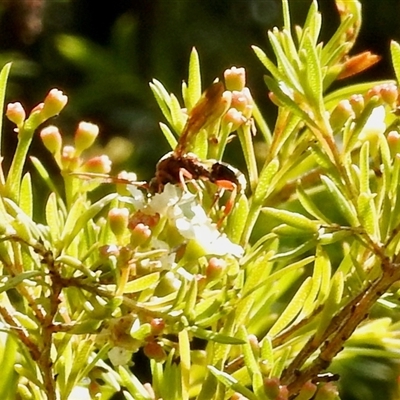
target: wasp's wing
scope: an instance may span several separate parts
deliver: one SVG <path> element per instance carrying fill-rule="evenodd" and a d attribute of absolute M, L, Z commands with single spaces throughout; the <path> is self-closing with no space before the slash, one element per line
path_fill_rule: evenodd
<path fill-rule="evenodd" d="M 223 83 L 219 81 L 210 86 L 202 95 L 198 102 L 195 105 L 190 112 L 185 126 L 179 138 L 178 144 L 175 150 L 176 155 L 180 156 L 186 152 L 188 144 L 192 141 L 192 137 L 199 132 L 202 128 L 211 123 L 221 116 L 221 100 L 225 89 Z M 225 110 L 225 105 L 223 105 L 223 109 Z"/>
<path fill-rule="evenodd" d="M 80 172 L 71 172 L 70 175 L 75 176 L 80 179 L 93 180 L 99 181 L 101 183 L 106 183 L 121 184 L 132 185 L 140 187 L 145 187 L 149 184 L 144 181 L 137 181 L 124 176 L 111 176 L 107 174 L 100 173 Z"/>

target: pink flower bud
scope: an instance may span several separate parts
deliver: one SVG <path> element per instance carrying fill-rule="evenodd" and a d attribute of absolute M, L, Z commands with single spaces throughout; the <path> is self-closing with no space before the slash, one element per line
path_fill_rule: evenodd
<path fill-rule="evenodd" d="M 165 323 L 164 319 L 160 318 L 153 318 L 150 323 L 151 328 L 151 332 L 153 336 L 157 336 L 157 335 L 161 334 L 165 327 Z"/>
<path fill-rule="evenodd" d="M 58 127 L 54 126 L 51 125 L 41 130 L 40 135 L 41 138 L 44 145 L 49 152 L 54 155 L 57 154 L 61 153 L 62 141 L 62 137 L 59 131 Z"/>
<path fill-rule="evenodd" d="M 21 103 L 17 102 L 15 103 L 9 103 L 7 106 L 6 115 L 9 120 L 14 123 L 20 128 L 24 122 L 26 117 L 26 114 L 24 109 Z"/>
<path fill-rule="evenodd" d="M 351 105 L 356 116 L 357 117 L 361 114 L 364 109 L 365 104 L 365 100 L 363 96 L 359 94 L 355 94 L 350 97 L 349 101 Z"/>
<path fill-rule="evenodd" d="M 389 83 L 387 84 L 383 84 L 380 93 L 382 98 L 385 103 L 387 103 L 390 107 L 395 108 L 399 94 L 397 86 L 393 83 Z"/>
<path fill-rule="evenodd" d="M 331 125 L 334 130 L 340 130 L 344 125 L 349 118 L 354 118 L 354 112 L 352 107 L 350 103 L 346 98 L 345 100 L 341 100 L 332 112 L 330 116 L 330 121 Z"/>
<path fill-rule="evenodd" d="M 248 400 L 248 398 L 237 392 L 235 392 L 230 398 L 229 400 Z"/>
<path fill-rule="evenodd" d="M 104 245 L 99 248 L 99 252 L 100 256 L 104 258 L 108 258 L 112 256 L 114 256 L 118 257 L 119 255 L 119 248 L 115 245 Z"/>
<path fill-rule="evenodd" d="M 234 131 L 238 129 L 242 124 L 246 123 L 246 119 L 241 112 L 234 108 L 230 108 L 224 116 L 223 118 L 223 122 L 227 124 L 231 123 L 232 125 L 231 131 Z"/>
<path fill-rule="evenodd" d="M 54 88 L 48 94 L 44 100 L 44 104 L 43 108 L 41 112 L 44 120 L 46 120 L 54 116 L 58 115 L 65 106 L 68 100 L 67 96 L 63 94 L 63 92 L 59 90 Z"/>
<path fill-rule="evenodd" d="M 78 168 L 79 164 L 79 160 L 76 156 L 76 152 L 74 147 L 69 145 L 62 147 L 61 158 L 61 166 L 63 171 L 74 171 Z"/>
<path fill-rule="evenodd" d="M 118 237 L 122 235 L 126 230 L 128 222 L 129 216 L 129 210 L 126 208 L 111 208 L 108 214 L 108 219 L 110 226 L 111 229 L 115 236 Z"/>
<path fill-rule="evenodd" d="M 99 132 L 99 128 L 97 125 L 87 122 L 81 121 L 75 133 L 74 140 L 75 147 L 79 155 L 83 151 L 90 147 L 94 142 Z"/>
<path fill-rule="evenodd" d="M 325 384 L 318 390 L 316 395 L 314 399 L 317 400 L 335 400 L 337 399 L 339 394 L 338 390 L 336 386 L 333 382 L 329 382 Z"/>
<path fill-rule="evenodd" d="M 246 81 L 246 76 L 245 69 L 242 67 L 238 68 L 233 66 L 229 69 L 225 70 L 224 75 L 226 88 L 231 91 L 235 90 L 240 91 L 245 87 Z"/>
<path fill-rule="evenodd" d="M 274 92 L 269 92 L 268 95 L 269 99 L 271 100 L 273 104 L 279 107 L 284 107 L 284 105 L 275 94 Z"/>
<path fill-rule="evenodd" d="M 111 161 L 107 155 L 100 155 L 102 156 L 97 156 L 90 159 L 85 162 L 82 167 L 82 172 L 98 173 L 107 174 L 111 171 L 112 162 Z"/>
<path fill-rule="evenodd" d="M 395 131 L 390 131 L 387 135 L 387 141 L 392 157 L 396 156 L 395 155 L 400 153 L 400 136 L 399 132 Z"/>
<path fill-rule="evenodd" d="M 254 355 L 257 357 L 259 357 L 260 351 L 260 345 L 257 336 L 253 334 L 249 334 L 248 337 L 248 339 Z"/>
<path fill-rule="evenodd" d="M 317 390 L 317 385 L 316 385 L 310 381 L 307 381 L 302 387 L 299 393 L 298 397 L 302 400 L 308 400 L 312 399 L 315 394 Z"/>
<path fill-rule="evenodd" d="M 165 351 L 160 343 L 153 341 L 155 342 L 150 342 L 145 345 L 143 349 L 144 354 L 148 357 L 148 358 L 153 359 L 157 362 L 161 362 L 165 361 L 167 357 Z"/>
<path fill-rule="evenodd" d="M 212 281 L 217 279 L 220 278 L 223 273 L 226 269 L 226 261 L 223 259 L 215 257 L 210 258 L 210 259 L 206 268 L 206 276 L 208 281 Z"/>
<path fill-rule="evenodd" d="M 131 232 L 131 237 L 130 241 L 131 245 L 137 247 L 141 245 L 148 240 L 152 233 L 149 227 L 142 223 L 138 223 Z"/>
<path fill-rule="evenodd" d="M 269 398 L 274 399 L 278 397 L 280 390 L 280 382 L 278 378 L 265 378 L 264 381 L 264 389 L 265 393 Z"/>

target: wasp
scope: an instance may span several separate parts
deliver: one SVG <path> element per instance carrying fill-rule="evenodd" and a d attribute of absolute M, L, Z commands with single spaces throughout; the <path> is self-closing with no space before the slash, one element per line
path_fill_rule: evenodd
<path fill-rule="evenodd" d="M 225 88 L 221 81 L 215 83 L 207 89 L 189 113 L 187 121 L 179 138 L 176 148 L 162 157 L 156 165 L 156 169 L 155 176 L 150 183 L 150 188 L 155 192 L 161 192 L 166 183 L 177 184 L 181 184 L 185 187 L 185 182 L 201 180 L 213 183 L 221 190 L 226 190 L 231 192 L 231 198 L 225 206 L 224 214 L 228 215 L 233 206 L 236 195 L 244 191 L 246 187 L 246 180 L 244 176 L 240 171 L 229 164 L 212 159 L 202 160 L 193 153 L 187 151 L 190 144 L 196 134 L 205 127 L 215 121 L 220 115 L 215 116 L 215 110 L 219 108 Z"/>
<path fill-rule="evenodd" d="M 188 151 L 190 144 L 198 133 L 222 115 L 214 111 L 219 108 L 225 88 L 223 83 L 219 81 L 214 83 L 205 91 L 189 113 L 187 121 L 179 138 L 176 148 L 162 157 L 157 163 L 154 177 L 149 183 L 143 182 L 133 182 L 123 176 L 112 178 L 103 174 L 78 174 L 89 177 L 102 178 L 108 182 L 132 184 L 147 190 L 151 193 L 160 193 L 166 184 L 179 184 L 186 188 L 186 182 L 208 181 L 216 185 L 219 191 L 213 204 L 218 201 L 221 191 L 226 190 L 232 193 L 224 209 L 224 216 L 228 215 L 232 209 L 237 193 L 243 193 L 246 187 L 246 179 L 240 171 L 227 163 L 212 159 L 201 160 L 196 154 Z"/>

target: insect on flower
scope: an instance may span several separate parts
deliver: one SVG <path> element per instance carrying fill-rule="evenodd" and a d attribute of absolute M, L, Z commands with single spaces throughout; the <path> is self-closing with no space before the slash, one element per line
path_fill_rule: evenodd
<path fill-rule="evenodd" d="M 231 195 L 224 208 L 224 215 L 219 223 L 231 212 L 237 194 L 244 191 L 246 187 L 246 179 L 241 172 L 229 164 L 212 159 L 201 160 L 196 154 L 188 151 L 190 144 L 198 133 L 205 127 L 214 122 L 221 116 L 221 103 L 225 89 L 223 82 L 215 82 L 207 89 L 189 113 L 187 121 L 181 134 L 176 148 L 162 157 L 157 164 L 154 178 L 149 183 L 132 181 L 123 176 L 114 178 L 101 174 L 78 173 L 77 175 L 95 178 L 101 178 L 107 182 L 132 184 L 141 188 L 147 189 L 151 193 L 161 193 L 166 183 L 179 184 L 186 189 L 186 182 L 208 181 L 216 185 L 219 189 L 213 204 L 218 200 L 223 190 L 230 191 Z"/>
<path fill-rule="evenodd" d="M 232 192 L 229 200 L 225 206 L 224 215 L 228 215 L 232 209 L 237 192 L 243 192 L 246 187 L 246 181 L 244 175 L 238 170 L 229 164 L 212 159 L 202 160 L 193 153 L 187 151 L 190 143 L 194 137 L 203 128 L 215 121 L 216 118 L 221 117 L 215 111 L 220 107 L 220 103 L 225 89 L 222 82 L 216 82 L 206 90 L 190 112 L 185 126 L 179 138 L 177 146 L 175 150 L 164 155 L 157 164 L 155 176 L 150 183 L 150 188 L 155 192 L 161 192 L 166 183 L 180 184 L 184 187 L 186 186 L 185 182 L 198 180 L 209 181 L 213 183 L 221 190 L 226 190 Z"/>

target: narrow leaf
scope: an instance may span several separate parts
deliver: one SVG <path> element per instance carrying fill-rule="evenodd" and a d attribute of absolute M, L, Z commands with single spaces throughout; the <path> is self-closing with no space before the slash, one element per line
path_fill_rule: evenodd
<path fill-rule="evenodd" d="M 268 215 L 279 220 L 280 221 L 285 223 L 296 228 L 301 229 L 308 232 L 316 233 L 319 228 L 319 224 L 317 221 L 313 221 L 301 214 L 281 209 L 278 209 L 270 207 L 263 207 L 262 211 Z"/>
<path fill-rule="evenodd" d="M 390 44 L 391 58 L 392 56 L 392 62 L 397 82 L 400 82 L 400 45 L 397 41 L 392 40 Z"/>
<path fill-rule="evenodd" d="M 182 400 L 189 400 L 190 382 L 191 356 L 190 355 L 190 344 L 188 332 L 184 329 L 184 330 L 180 331 L 178 335 L 179 346 L 180 364 L 181 375 L 182 393 Z"/>
<path fill-rule="evenodd" d="M 299 313 L 303 307 L 305 301 L 311 289 L 312 285 L 312 280 L 309 276 L 303 283 L 290 302 L 279 317 L 275 323 L 268 332 L 268 336 L 273 338 L 289 325 Z"/>
<path fill-rule="evenodd" d="M 202 92 L 201 85 L 201 80 L 200 65 L 199 58 L 197 50 L 193 47 L 190 55 L 189 66 L 188 82 L 187 97 L 187 104 L 185 104 L 189 112 L 197 102 L 201 96 Z"/>
<path fill-rule="evenodd" d="M 0 73 L 0 110 L 4 110 L 4 102 L 5 96 L 8 77 L 11 67 L 11 63 L 7 63 L 2 69 Z M 3 120 L 1 117 L 0 122 L 0 156 L 4 157 L 3 156 L 2 149 L 2 126 Z"/>
<path fill-rule="evenodd" d="M 359 225 L 358 219 L 357 218 L 357 214 L 352 205 L 345 197 L 342 192 L 334 183 L 331 179 L 325 176 L 321 176 L 321 180 L 324 185 L 327 189 L 338 208 L 343 217 L 345 218 L 349 225 L 355 227 Z"/>

